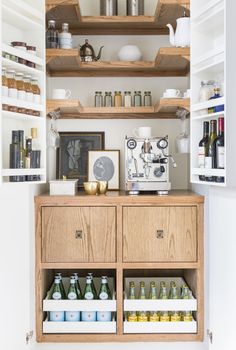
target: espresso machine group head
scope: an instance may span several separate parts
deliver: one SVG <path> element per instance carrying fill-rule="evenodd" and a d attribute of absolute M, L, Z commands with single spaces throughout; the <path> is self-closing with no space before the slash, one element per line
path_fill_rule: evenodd
<path fill-rule="evenodd" d="M 177 166 L 173 158 L 169 153 L 169 147 L 168 136 L 163 137 L 140 138 L 134 137 L 126 137 L 125 142 L 125 182 L 126 190 L 131 194 L 138 194 L 141 192 L 155 192 L 161 195 L 166 195 L 171 188 L 171 185 L 169 181 L 169 160 L 171 160 L 173 167 L 177 167 Z"/>

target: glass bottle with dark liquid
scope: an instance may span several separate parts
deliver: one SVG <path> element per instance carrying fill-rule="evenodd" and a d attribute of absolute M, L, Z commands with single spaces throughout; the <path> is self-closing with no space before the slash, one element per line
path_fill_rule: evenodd
<path fill-rule="evenodd" d="M 57 49 L 58 47 L 59 42 L 58 35 L 58 31 L 56 29 L 56 22 L 54 20 L 50 20 L 48 23 L 48 28 L 46 32 L 46 48 L 49 49 Z"/>

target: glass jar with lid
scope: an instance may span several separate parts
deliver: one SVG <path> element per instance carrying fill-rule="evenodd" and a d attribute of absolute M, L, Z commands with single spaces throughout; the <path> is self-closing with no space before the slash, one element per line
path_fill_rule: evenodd
<path fill-rule="evenodd" d="M 15 77 L 15 73 L 16 74 L 14 70 L 7 70 L 6 74 L 7 78 L 8 92 L 8 97 L 15 99 L 17 99 L 17 85 Z"/>
<path fill-rule="evenodd" d="M 134 96 L 134 106 L 137 107 L 141 107 L 142 105 L 142 98 L 141 91 L 135 91 Z"/>
<path fill-rule="evenodd" d="M 115 91 L 114 100 L 114 107 L 122 107 L 122 98 L 121 91 Z"/>
<path fill-rule="evenodd" d="M 62 23 L 62 31 L 59 35 L 59 45 L 61 49 L 71 49 L 72 47 L 72 36 L 70 32 L 69 34 L 69 24 L 67 23 Z"/>
<path fill-rule="evenodd" d="M 131 92 L 129 91 L 125 91 L 124 94 L 124 106 L 127 107 L 132 107 L 132 99 Z"/>
<path fill-rule="evenodd" d="M 2 90 L 1 88 L 2 92 L 2 96 L 7 97 L 8 97 L 8 86 L 6 74 L 6 68 L 2 67 Z"/>
<path fill-rule="evenodd" d="M 33 94 L 33 90 L 31 82 L 31 75 L 25 75 L 24 78 L 24 82 L 26 94 L 26 101 L 28 102 L 33 103 L 34 98 Z"/>
<path fill-rule="evenodd" d="M 25 86 L 23 78 L 24 78 L 24 74 L 19 72 L 17 73 L 16 74 L 17 92 L 17 99 L 25 101 L 26 99 L 26 95 Z M 22 107 L 18 107 L 18 113 L 22 113 L 25 114 L 26 112 L 26 108 Z"/>
<path fill-rule="evenodd" d="M 211 80 L 205 80 L 201 82 L 201 86 L 199 92 L 199 102 L 203 102 L 207 101 L 214 95 L 214 91 L 215 81 Z"/>
<path fill-rule="evenodd" d="M 104 98 L 104 106 L 107 107 L 112 107 L 112 92 L 107 92 L 106 90 Z"/>
<path fill-rule="evenodd" d="M 95 94 L 95 107 L 103 107 L 103 99 L 102 92 L 100 91 L 96 91 Z"/>
<path fill-rule="evenodd" d="M 151 91 L 145 91 L 144 94 L 144 106 L 147 107 L 152 106 L 152 100 Z"/>
<path fill-rule="evenodd" d="M 33 102 L 36 104 L 40 104 L 41 102 L 41 92 L 39 87 L 38 80 L 37 78 L 32 78 L 31 81 L 33 93 Z"/>

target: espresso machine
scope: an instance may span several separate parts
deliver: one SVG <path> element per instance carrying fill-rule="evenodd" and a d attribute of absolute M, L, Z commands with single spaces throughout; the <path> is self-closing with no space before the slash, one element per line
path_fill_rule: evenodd
<path fill-rule="evenodd" d="M 169 163 L 171 161 L 174 168 L 178 166 L 171 155 L 169 155 L 169 147 L 168 136 L 163 137 L 152 137 L 148 138 L 126 137 L 125 142 L 125 182 L 126 190 L 132 195 L 138 194 L 141 192 L 154 192 L 160 195 L 167 195 L 169 190 L 171 189 L 171 184 L 169 180 Z"/>

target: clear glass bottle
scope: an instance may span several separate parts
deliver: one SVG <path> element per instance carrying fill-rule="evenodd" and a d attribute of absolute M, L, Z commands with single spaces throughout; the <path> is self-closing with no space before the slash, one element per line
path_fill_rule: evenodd
<path fill-rule="evenodd" d="M 121 91 L 115 91 L 114 98 L 114 107 L 122 107 L 122 98 Z"/>
<path fill-rule="evenodd" d="M 157 293 L 156 284 L 153 280 L 151 283 L 150 281 L 150 286 L 149 299 L 156 300 L 157 298 Z M 149 314 L 149 321 L 152 322 L 158 322 L 160 319 L 158 311 L 150 311 Z"/>
<path fill-rule="evenodd" d="M 67 295 L 67 299 L 70 300 L 78 300 L 78 296 L 76 286 L 76 281 L 74 276 L 71 276 L 70 280 L 70 284 Z M 65 314 L 65 321 L 70 322 L 76 322 L 80 321 L 80 312 L 78 311 L 66 311 Z"/>
<path fill-rule="evenodd" d="M 96 91 L 95 94 L 95 107 L 103 107 L 103 99 L 102 92 L 100 91 Z"/>
<path fill-rule="evenodd" d="M 135 91 L 134 94 L 134 106 L 137 107 L 141 107 L 142 105 L 142 98 L 141 91 Z"/>
<path fill-rule="evenodd" d="M 127 107 L 132 107 L 132 99 L 131 92 L 129 91 L 125 91 L 124 94 L 124 106 Z"/>
<path fill-rule="evenodd" d="M 141 300 L 145 300 L 146 298 L 145 282 L 141 281 L 140 283 L 140 287 L 139 298 Z M 147 322 L 148 320 L 148 313 L 145 311 L 138 311 L 138 322 Z"/>
<path fill-rule="evenodd" d="M 56 49 L 58 48 L 58 31 L 56 29 L 56 24 L 55 20 L 50 20 L 48 23 L 48 28 L 46 32 L 46 48 L 51 49 L 49 48 Z"/>
<path fill-rule="evenodd" d="M 177 287 L 175 283 L 176 282 L 172 282 L 170 289 L 170 292 L 169 299 L 178 299 L 178 296 Z M 170 317 L 170 321 L 173 322 L 180 322 L 181 320 L 181 315 L 179 311 L 171 311 L 169 315 Z"/>
<path fill-rule="evenodd" d="M 67 23 L 63 23 L 62 26 L 62 31 L 59 35 L 59 45 L 61 49 L 72 49 L 72 36 L 70 32 L 69 34 L 69 24 Z"/>
<path fill-rule="evenodd" d="M 147 107 L 152 106 L 152 100 L 151 91 L 145 91 L 144 94 L 144 106 Z"/>
<path fill-rule="evenodd" d="M 192 311 L 183 311 L 181 315 L 181 320 L 185 322 L 189 322 L 193 321 Z M 182 290 L 181 300 L 182 299 L 190 299 L 190 291 L 187 285 L 183 285 Z"/>
<path fill-rule="evenodd" d="M 129 292 L 128 299 L 133 300 L 135 300 L 136 299 L 135 294 L 135 285 L 133 281 L 132 280 L 129 284 Z M 136 322 L 138 321 L 137 316 L 137 315 L 136 311 L 129 311 L 127 314 L 127 321 L 130 322 Z"/>
<path fill-rule="evenodd" d="M 165 282 L 161 282 L 160 289 L 159 299 L 163 299 L 162 300 L 168 299 L 167 290 L 167 288 Z M 161 311 L 160 314 L 160 322 L 169 322 L 170 318 L 169 317 L 169 312 L 167 311 Z"/>
<path fill-rule="evenodd" d="M 112 92 L 105 92 L 104 101 L 104 107 L 112 107 Z"/>

